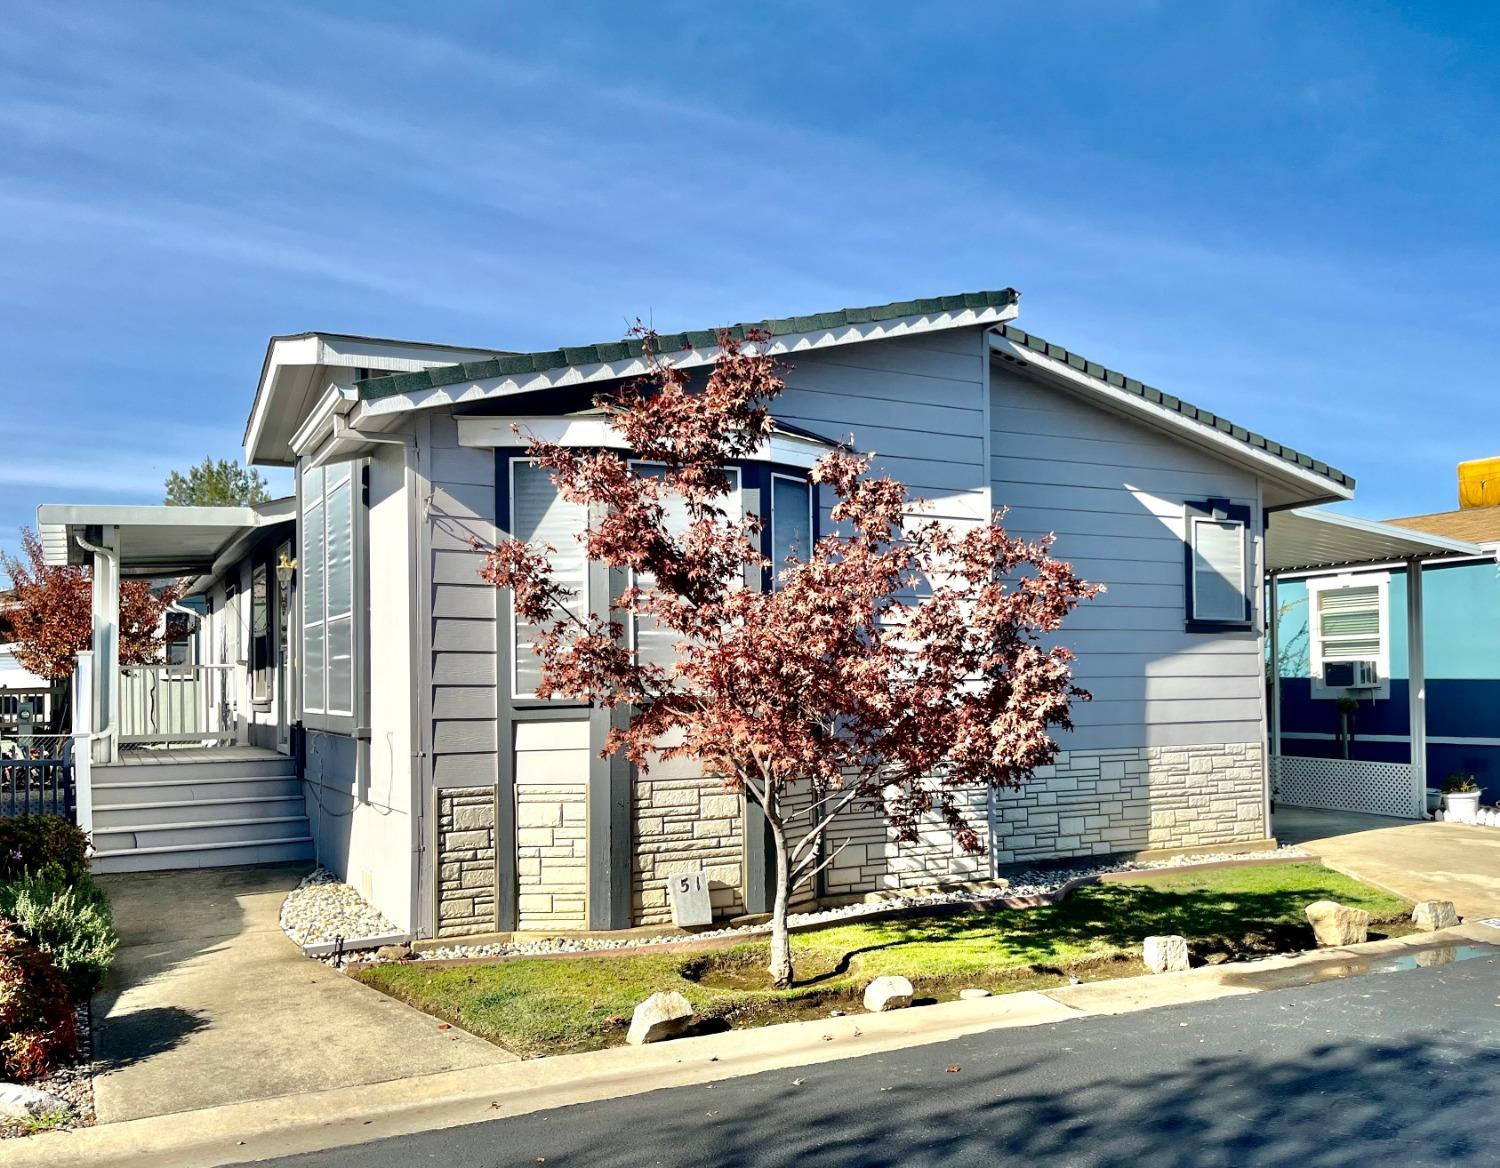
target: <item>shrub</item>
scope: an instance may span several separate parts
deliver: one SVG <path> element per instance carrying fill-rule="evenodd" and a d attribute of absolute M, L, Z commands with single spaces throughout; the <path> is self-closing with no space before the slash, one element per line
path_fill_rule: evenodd
<path fill-rule="evenodd" d="M 73 884 L 88 874 L 88 838 L 82 830 L 68 821 L 52 816 L 39 815 L 0 819 L 0 880 L 8 881 L 27 874 L 42 877 L 63 884 Z"/>
<path fill-rule="evenodd" d="M 64 983 L 45 954 L 29 942 L 11 922 L 0 920 L 0 1073 L 7 1079 L 24 1082 L 47 1075 L 59 1062 L 76 1054 L 78 1047 L 74 1007 Z"/>
<path fill-rule="evenodd" d="M 0 884 L 0 918 L 12 921 L 23 935 L 47 955 L 75 999 L 87 998 L 98 986 L 111 965 L 118 942 L 107 897 L 92 879 L 86 876 L 70 887 L 35 875 Z"/>
<path fill-rule="evenodd" d="M 1446 776 L 1441 789 L 1445 794 L 1460 793 L 1471 793 L 1480 790 L 1479 786 L 1471 775 L 1460 773 L 1454 773 Z"/>

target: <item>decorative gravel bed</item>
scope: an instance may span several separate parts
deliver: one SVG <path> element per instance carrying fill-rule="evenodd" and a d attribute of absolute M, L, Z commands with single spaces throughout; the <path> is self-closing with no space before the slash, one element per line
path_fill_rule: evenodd
<path fill-rule="evenodd" d="M 339 881 L 332 873 L 320 868 L 305 877 L 285 899 L 280 914 L 281 927 L 291 940 L 301 946 L 321 942 L 333 942 L 341 937 L 348 941 L 357 941 L 396 934 L 400 931 L 352 887 Z"/>
<path fill-rule="evenodd" d="M 93 1125 L 95 1121 L 93 1082 L 94 1067 L 92 1056 L 91 1011 L 87 1003 L 78 1007 L 76 1025 L 78 1030 L 80 1055 L 76 1062 L 56 1068 L 51 1075 L 28 1084 L 63 1101 L 68 1107 L 68 1114 L 56 1122 L 56 1128 L 69 1129 Z M 32 1127 L 25 1122 L 0 1120 L 0 1140 L 33 1134 Z"/>
<path fill-rule="evenodd" d="M 1194 867 L 1207 864 L 1252 860 L 1308 858 L 1308 854 L 1294 847 L 1283 847 L 1268 853 L 1220 853 L 1177 857 L 1155 861 L 1086 862 L 1019 871 L 1009 874 L 1007 887 L 919 896 L 896 896 L 873 903 L 861 903 L 791 915 L 788 923 L 793 927 L 847 920 L 898 909 L 965 903 L 982 904 L 993 901 L 1051 893 L 1072 880 L 1111 873 Z M 748 938 L 769 933 L 768 925 L 718 928 L 685 935 L 673 933 L 641 938 L 544 937 L 531 940 L 471 946 L 453 945 L 426 949 L 412 956 L 425 960 L 603 951 L 732 937 Z M 367 962 L 385 960 L 365 953 L 360 960 Z"/>

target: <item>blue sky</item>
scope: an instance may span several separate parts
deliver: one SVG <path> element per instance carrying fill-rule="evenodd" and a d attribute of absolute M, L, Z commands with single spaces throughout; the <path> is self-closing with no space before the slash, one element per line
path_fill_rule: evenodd
<path fill-rule="evenodd" d="M 1376 518 L 1455 506 L 1454 462 L 1500 452 L 1500 214 L 1496 214 L 1500 145 L 1500 11 L 1493 5 L 1107 2 L 654 4 L 132 4 L 9 3 L 0 62 L 0 547 L 43 501 L 158 502 L 166 472 L 211 455 L 235 455 L 268 335 L 320 329 L 523 349 L 617 337 L 635 314 L 670 328 L 1005 285 L 1021 288 L 1025 327 L 1343 467 L 1361 481 L 1354 511 Z"/>

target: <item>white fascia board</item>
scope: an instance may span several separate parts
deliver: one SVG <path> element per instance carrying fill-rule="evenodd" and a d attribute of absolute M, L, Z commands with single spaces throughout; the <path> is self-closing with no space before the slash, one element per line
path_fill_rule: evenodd
<path fill-rule="evenodd" d="M 354 425 L 359 429 L 364 418 L 416 409 L 473 403 L 519 394 L 640 377 L 651 372 L 648 363 L 639 357 L 613 362 L 586 364 L 462 383 L 361 402 Z M 747 344 L 744 350 L 791 357 L 800 354 L 865 342 L 922 335 L 946 330 L 1002 323 L 1017 317 L 1017 305 L 1010 305 L 904 317 L 805 333 L 776 335 L 765 347 Z M 721 354 L 718 345 L 664 354 L 675 368 L 687 369 L 711 364 Z"/>
<path fill-rule="evenodd" d="M 490 449 L 524 449 L 532 438 L 562 446 L 619 449 L 627 449 L 625 438 L 602 417 L 577 418 L 556 416 L 519 416 L 515 417 L 460 417 L 456 418 L 460 446 Z M 748 456 L 748 460 L 769 462 L 808 469 L 831 449 L 823 444 L 787 434 L 773 434 Z"/>
<path fill-rule="evenodd" d="M 316 364 L 321 341 L 316 334 L 302 336 L 273 338 L 269 343 L 243 439 L 248 458 L 253 458 L 253 452 L 258 443 L 273 396 L 274 381 L 283 366 Z"/>
<path fill-rule="evenodd" d="M 234 506 L 101 505 L 42 504 L 37 511 L 38 525 L 48 524 L 77 526 L 226 527 L 256 526 L 261 520 L 254 508 Z"/>
<path fill-rule="evenodd" d="M 248 464 L 253 464 L 268 413 L 274 401 L 276 376 L 286 367 L 320 365 L 333 368 L 376 368 L 395 373 L 408 372 L 495 356 L 502 351 L 338 334 L 309 333 L 296 336 L 272 338 L 269 344 L 243 439 Z"/>
<path fill-rule="evenodd" d="M 992 333 L 989 340 L 991 350 L 1012 357 L 1035 370 L 1111 405 L 1117 412 L 1138 418 L 1148 424 L 1218 453 L 1231 461 L 1254 468 L 1259 475 L 1305 490 L 1309 488 L 1307 503 L 1353 499 L 1353 490 L 1311 470 L 1297 466 L 1165 407 L 1113 386 L 1053 358 Z"/>

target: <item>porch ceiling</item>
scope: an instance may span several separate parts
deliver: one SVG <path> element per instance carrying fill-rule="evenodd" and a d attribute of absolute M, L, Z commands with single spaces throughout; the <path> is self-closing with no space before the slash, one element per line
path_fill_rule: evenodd
<path fill-rule="evenodd" d="M 127 576 L 183 575 L 211 571 L 219 557 L 239 539 L 265 526 L 291 521 L 292 513 L 283 500 L 257 507 L 200 507 L 88 505 L 41 505 L 36 518 L 48 564 L 83 563 L 87 555 L 75 537 L 91 540 L 90 529 L 117 528 L 121 574 Z"/>
<path fill-rule="evenodd" d="M 1479 545 L 1406 527 L 1356 518 L 1321 508 L 1297 508 L 1270 512 L 1267 542 L 1266 568 L 1273 572 L 1341 567 L 1435 556 L 1485 554 Z"/>

